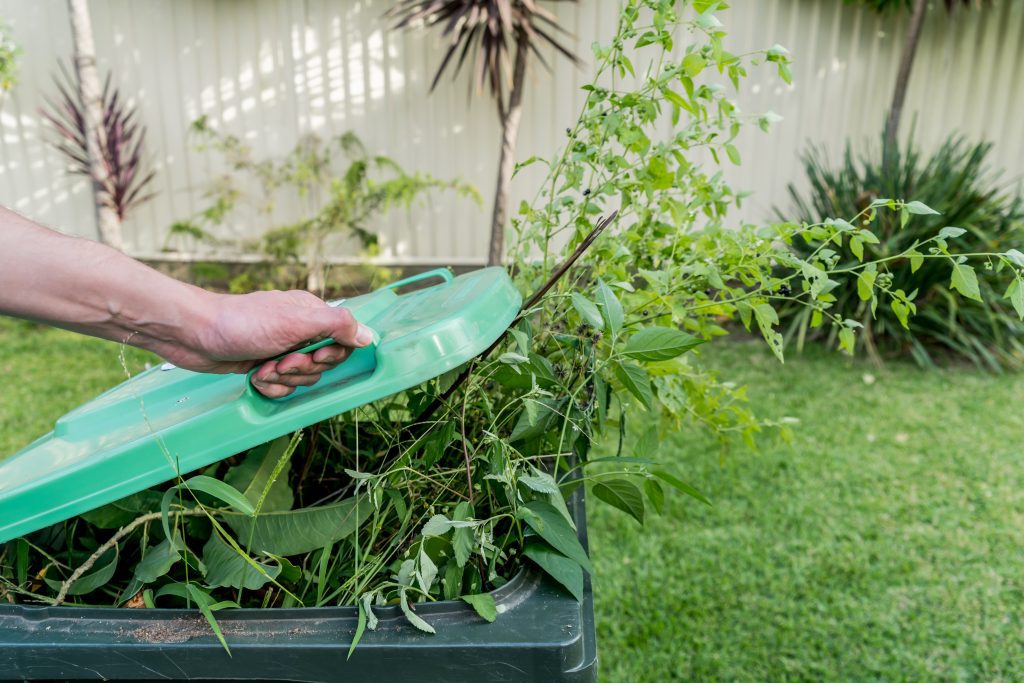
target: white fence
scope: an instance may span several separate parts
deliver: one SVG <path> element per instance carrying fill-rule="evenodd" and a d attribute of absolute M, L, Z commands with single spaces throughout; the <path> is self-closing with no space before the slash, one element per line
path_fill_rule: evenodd
<path fill-rule="evenodd" d="M 486 253 L 487 227 L 499 137 L 493 104 L 482 98 L 468 98 L 466 83 L 442 83 L 432 96 L 426 91 L 441 54 L 437 32 L 394 32 L 382 16 L 392 2 L 361 0 L 92 0 L 91 9 L 101 69 L 111 68 L 123 93 L 132 95 L 148 128 L 149 149 L 157 169 L 156 199 L 137 210 L 125 226 L 128 251 L 139 256 L 157 256 L 173 221 L 188 217 L 204 206 L 202 194 L 220 171 L 212 155 L 197 153 L 187 131 L 191 121 L 205 114 L 217 129 L 244 137 L 258 157 L 285 154 L 305 132 L 327 137 L 352 129 L 376 152 L 390 155 L 409 169 L 476 182 L 487 200 L 483 207 L 443 195 L 408 214 L 399 210 L 380 222 L 381 263 L 479 263 Z M 905 19 L 885 19 L 837 0 L 733 0 L 733 9 L 722 13 L 734 51 L 743 52 L 780 42 L 793 53 L 795 85 L 786 88 L 768 71 L 755 71 L 742 87 L 739 102 L 745 112 L 772 110 L 784 117 L 769 136 L 752 129 L 738 140 L 744 166 L 728 171 L 737 187 L 754 191 L 741 218 L 764 221 L 774 205 L 787 206 L 785 183 L 802 179 L 797 155 L 811 142 L 821 142 L 837 156 L 848 136 L 857 146 L 877 145 L 905 30 Z M 916 111 L 918 140 L 928 148 L 953 130 L 997 142 L 992 161 L 1014 179 L 1024 171 L 1024 0 L 997 0 L 984 11 L 959 11 L 949 18 L 935 2 L 927 22 L 908 98 L 905 131 Z M 65 161 L 49 147 L 38 111 L 44 96 L 52 93 L 57 59 L 67 60 L 72 48 L 65 0 L 0 0 L 0 11 L 23 50 L 19 85 L 0 102 L 0 202 L 67 233 L 96 235 L 87 184 L 64 174 Z M 553 72 L 532 71 L 520 144 L 520 156 L 549 155 L 560 145 L 581 101 L 579 86 L 589 78 L 590 43 L 613 32 L 618 0 L 581 0 L 579 4 L 554 3 L 584 64 L 580 69 L 555 59 Z M 249 211 L 233 222 L 227 233 L 252 237 L 269 226 L 269 218 Z M 533 178 L 517 178 L 516 195 L 531 196 Z M 277 216 L 298 214 L 301 205 L 280 206 Z"/>

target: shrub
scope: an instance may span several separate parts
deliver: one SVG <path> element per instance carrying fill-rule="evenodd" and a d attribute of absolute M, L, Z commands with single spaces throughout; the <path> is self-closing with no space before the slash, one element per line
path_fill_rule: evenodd
<path fill-rule="evenodd" d="M 435 191 L 449 190 L 480 203 L 475 187 L 457 180 L 441 180 L 426 174 L 406 171 L 389 157 L 370 154 L 358 137 L 351 131 L 325 141 L 314 134 L 305 135 L 283 159 L 254 159 L 251 148 L 236 136 L 214 130 L 205 115 L 192 123 L 192 133 L 199 139 L 198 150 L 219 152 L 229 170 L 209 187 L 204 196 L 210 205 L 188 219 L 176 222 L 170 228 L 164 249 L 169 252 L 174 243 L 187 248 L 197 241 L 216 247 L 230 246 L 241 252 L 262 254 L 269 260 L 231 280 L 231 291 L 303 286 L 313 292 L 323 292 L 328 266 L 325 253 L 331 238 L 354 237 L 370 255 L 377 247 L 376 235 L 371 230 L 371 222 L 394 207 L 411 208 L 416 200 L 427 198 Z M 214 233 L 235 216 L 237 210 L 247 204 L 259 215 L 272 222 L 276 201 L 287 195 L 309 210 L 298 220 L 269 226 L 256 240 L 233 241 L 219 239 Z M 302 273 L 301 283 L 295 280 L 296 265 Z"/>
<path fill-rule="evenodd" d="M 792 185 L 788 186 L 799 220 L 813 224 L 829 216 L 849 216 L 859 213 L 880 197 L 914 197 L 939 213 L 919 215 L 904 226 L 902 213 L 883 212 L 857 226 L 870 229 L 879 242 L 865 241 L 855 248 L 863 250 L 865 259 L 887 259 L 931 237 L 944 226 L 956 226 L 966 231 L 955 238 L 959 250 L 964 253 L 1003 252 L 1024 246 L 1024 200 L 1019 192 L 1009 191 L 985 163 L 991 143 L 970 144 L 961 136 L 951 136 L 926 160 L 912 143 L 897 151 L 891 173 L 885 171 L 879 154 L 855 155 L 848 143 L 841 166 L 832 167 L 821 148 L 812 149 L 802 157 L 811 189 L 805 196 Z M 920 365 L 930 366 L 945 351 L 992 370 L 1020 366 L 1024 358 L 1024 327 L 1011 302 L 1002 296 L 1015 280 L 1013 272 L 991 262 L 978 276 L 980 297 L 956 297 L 951 290 L 955 287 L 947 264 L 929 259 L 915 271 L 913 260 L 893 258 L 879 265 L 878 278 L 891 279 L 891 289 L 906 291 L 919 312 L 905 323 L 891 306 L 874 307 L 860 297 L 852 282 L 857 275 L 847 274 L 836 291 L 833 312 L 864 325 L 857 346 L 874 358 L 910 354 Z M 787 333 L 801 348 L 806 337 L 834 341 L 836 332 L 811 329 L 812 309 L 790 305 L 782 314 L 788 321 Z M 805 255 L 814 248 L 802 240 L 794 245 Z"/>

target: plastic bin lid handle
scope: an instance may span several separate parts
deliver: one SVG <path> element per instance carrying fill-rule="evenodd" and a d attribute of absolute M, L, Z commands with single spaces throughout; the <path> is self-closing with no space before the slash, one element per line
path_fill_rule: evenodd
<path fill-rule="evenodd" d="M 451 271 L 446 268 L 439 268 L 414 275 L 387 285 L 384 289 L 393 290 L 428 279 L 439 278 L 445 283 L 451 282 L 454 277 Z M 270 360 L 278 360 L 292 353 L 308 354 L 336 342 L 333 338 L 326 338 L 300 348 L 286 352 Z M 252 381 L 253 376 L 262 364 L 261 363 L 247 373 L 246 382 L 246 390 L 249 397 L 265 401 L 276 401 L 287 400 L 288 396 L 276 399 L 267 397 L 255 390 Z M 381 341 L 377 332 L 373 330 L 373 340 L 369 346 L 373 348 L 377 347 Z"/>

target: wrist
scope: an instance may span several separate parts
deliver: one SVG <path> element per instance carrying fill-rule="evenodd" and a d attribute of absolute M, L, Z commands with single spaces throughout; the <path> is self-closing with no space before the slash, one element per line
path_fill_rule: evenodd
<path fill-rule="evenodd" d="M 209 328 L 215 316 L 216 300 L 220 296 L 187 284 L 161 276 L 161 281 L 152 283 L 145 297 L 132 296 L 122 305 L 115 298 L 108 303 L 112 324 L 122 337 L 120 341 L 166 356 L 168 348 L 200 349 L 203 330 Z"/>

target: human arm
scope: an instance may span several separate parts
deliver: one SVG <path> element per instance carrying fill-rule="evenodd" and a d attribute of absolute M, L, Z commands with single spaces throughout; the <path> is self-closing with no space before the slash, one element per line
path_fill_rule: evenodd
<path fill-rule="evenodd" d="M 370 330 L 356 322 L 348 310 L 330 307 L 316 296 L 304 291 L 260 292 L 243 295 L 215 294 L 169 277 L 113 249 L 88 240 L 62 235 L 40 226 L 10 210 L 0 207 L 0 233 L 4 238 L 0 253 L 0 314 L 38 321 L 152 351 L 179 367 L 202 372 L 223 373 L 246 372 L 261 363 L 252 383 L 263 394 L 274 398 L 290 394 L 295 387 L 316 383 L 321 373 L 343 361 L 352 348 L 365 346 L 373 340 Z M 291 353 L 278 360 L 259 363 L 309 341 L 332 336 L 338 343 L 307 354 Z"/>

